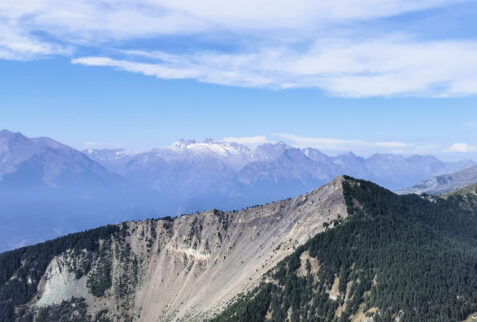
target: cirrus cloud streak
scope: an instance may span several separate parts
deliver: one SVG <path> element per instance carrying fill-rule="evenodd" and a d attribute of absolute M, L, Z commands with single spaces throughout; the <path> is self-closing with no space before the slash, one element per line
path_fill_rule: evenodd
<path fill-rule="evenodd" d="M 308 88 L 318 88 L 337 95 L 358 97 L 405 95 L 445 96 L 477 95 L 477 41 L 440 41 L 420 42 L 395 36 L 385 39 L 376 39 L 357 43 L 346 39 L 332 39 L 317 41 L 308 50 L 301 52 L 285 47 L 264 48 L 257 52 L 237 54 L 226 54 L 214 52 L 200 52 L 184 55 L 174 55 L 157 51 L 138 51 L 126 52 L 123 58 L 97 57 L 83 57 L 72 59 L 73 63 L 91 66 L 106 66 L 165 79 L 194 79 L 201 82 L 237 86 L 274 88 L 278 89 L 303 87 Z"/>

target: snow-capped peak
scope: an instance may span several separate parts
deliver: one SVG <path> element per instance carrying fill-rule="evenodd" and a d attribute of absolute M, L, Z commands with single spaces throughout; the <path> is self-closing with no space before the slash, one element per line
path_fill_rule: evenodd
<path fill-rule="evenodd" d="M 182 139 L 172 144 L 169 148 L 170 150 L 178 152 L 192 152 L 196 154 L 207 155 L 215 154 L 215 155 L 223 157 L 242 155 L 250 155 L 251 153 L 249 149 L 245 146 L 232 142 L 219 141 L 215 141 L 211 138 L 207 138 L 202 142 L 198 142 L 194 140 L 184 140 Z"/>

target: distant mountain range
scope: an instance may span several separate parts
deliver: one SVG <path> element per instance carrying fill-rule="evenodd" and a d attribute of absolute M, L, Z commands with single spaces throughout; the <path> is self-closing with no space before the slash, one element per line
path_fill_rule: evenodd
<path fill-rule="evenodd" d="M 390 154 L 375 154 L 367 158 L 357 156 L 351 152 L 333 157 L 326 155 L 314 148 L 298 149 L 281 142 L 274 144 L 267 143 L 259 146 L 253 151 L 242 145 L 235 143 L 213 141 L 209 139 L 202 142 L 180 140 L 166 148 L 161 148 L 142 153 L 132 153 L 121 149 L 113 150 L 109 149 L 101 150 L 88 149 L 83 152 L 109 170 L 147 185 L 158 190 L 168 189 L 179 184 L 176 180 L 186 180 L 179 189 L 190 188 L 195 191 L 200 190 L 210 191 L 209 184 L 215 184 L 214 177 L 222 182 L 233 182 L 249 187 L 262 184 L 278 184 L 285 182 L 310 188 L 308 184 L 324 183 L 341 173 L 348 173 L 358 177 L 370 179 L 392 190 L 408 187 L 413 184 L 436 175 L 457 171 L 474 165 L 474 161 L 444 162 L 432 156 L 415 155 L 408 157 Z M 189 186 L 194 181 L 194 187 Z"/>
<path fill-rule="evenodd" d="M 299 149 L 281 142 L 274 144 L 264 144 L 252 150 L 245 146 L 231 142 L 219 142 L 208 139 L 202 142 L 180 140 L 168 147 L 159 148 L 146 152 L 131 152 L 121 149 L 90 149 L 79 151 L 48 138 L 28 138 L 21 134 L 3 130 L 0 134 L 0 213 L 5 224 L 0 226 L 0 250 L 28 244 L 70 232 L 124 220 L 176 215 L 214 208 L 236 209 L 299 195 L 316 188 L 340 174 L 346 174 L 374 181 L 391 190 L 402 189 L 438 175 L 458 171 L 474 165 L 473 161 L 443 162 L 432 156 L 405 156 L 388 154 L 376 154 L 366 158 L 350 153 L 330 157 L 313 148 Z"/>
<path fill-rule="evenodd" d="M 440 194 L 449 192 L 456 189 L 465 187 L 469 185 L 477 183 L 477 166 L 473 166 L 457 172 L 448 174 L 440 175 L 424 181 L 407 189 L 397 191 L 397 193 L 402 194 L 414 193 L 419 194 L 427 193 L 428 194 Z"/>

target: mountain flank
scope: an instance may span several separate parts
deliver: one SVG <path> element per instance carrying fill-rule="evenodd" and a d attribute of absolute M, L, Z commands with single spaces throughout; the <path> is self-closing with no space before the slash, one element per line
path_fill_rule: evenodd
<path fill-rule="evenodd" d="M 339 176 L 329 183 L 305 195 L 239 211 L 225 212 L 214 210 L 171 218 L 122 223 L 64 237 L 44 243 L 0 254 L 0 321 L 332 321 L 460 321 L 477 311 L 477 185 L 442 196 L 397 195 L 368 181 Z"/>

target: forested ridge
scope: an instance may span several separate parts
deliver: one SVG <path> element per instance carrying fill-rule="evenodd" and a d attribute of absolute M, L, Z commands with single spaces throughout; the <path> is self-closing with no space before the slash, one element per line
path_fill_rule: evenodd
<path fill-rule="evenodd" d="M 281 262 L 270 272 L 261 285 L 249 293 L 243 295 L 213 321 L 286 321 L 346 321 L 354 317 L 369 317 L 376 321 L 458 321 L 466 319 L 469 314 L 477 311 L 477 208 L 476 185 L 442 197 L 409 195 L 399 196 L 370 182 L 348 178 L 343 184 L 344 193 L 350 217 L 343 222 L 330 225 L 335 227 L 317 235 Z M 312 267 L 313 262 L 319 264 Z"/>

